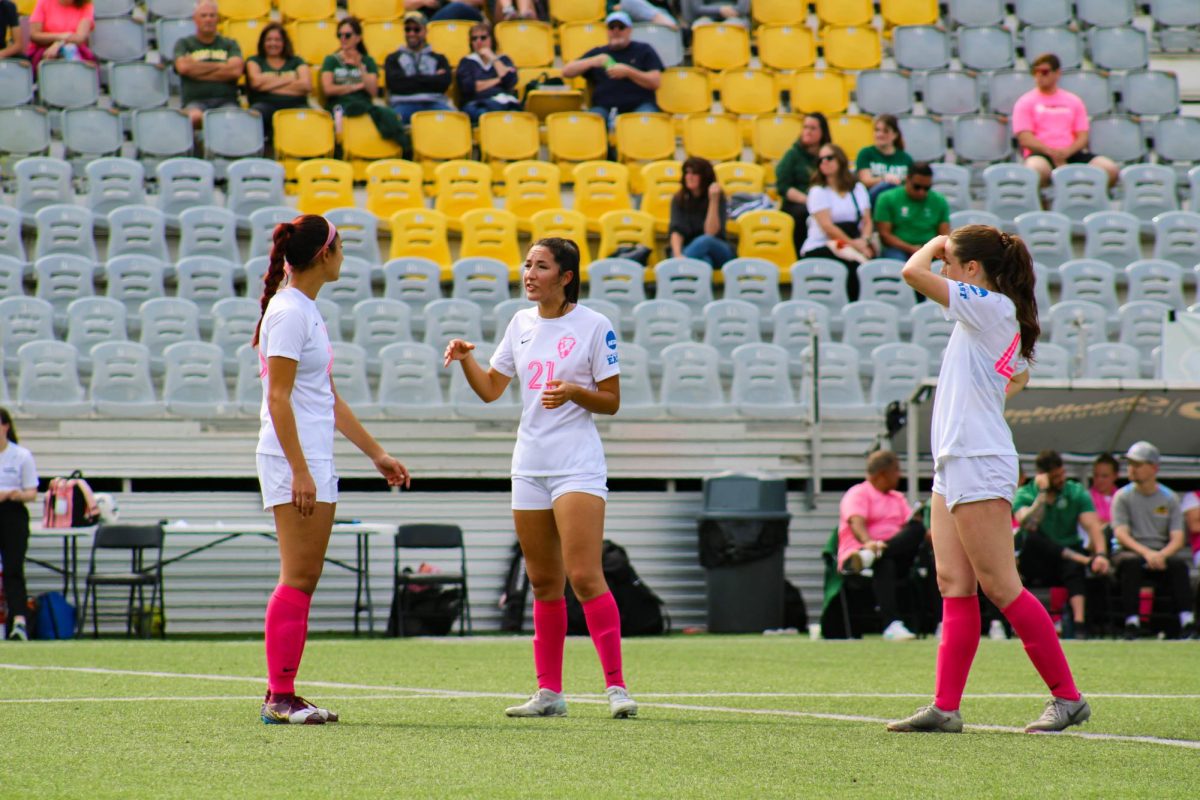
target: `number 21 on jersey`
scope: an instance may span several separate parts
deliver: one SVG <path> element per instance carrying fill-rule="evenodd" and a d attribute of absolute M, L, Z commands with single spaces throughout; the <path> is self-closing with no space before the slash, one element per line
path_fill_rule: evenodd
<path fill-rule="evenodd" d="M 554 372 L 555 362 L 551 360 L 542 361 L 536 360 L 532 360 L 529 364 L 527 369 L 533 373 L 530 377 L 528 384 L 528 388 L 532 390 L 538 390 L 546 388 L 546 384 L 548 384 L 554 380 Z M 544 374 L 545 382 L 541 382 Z"/>

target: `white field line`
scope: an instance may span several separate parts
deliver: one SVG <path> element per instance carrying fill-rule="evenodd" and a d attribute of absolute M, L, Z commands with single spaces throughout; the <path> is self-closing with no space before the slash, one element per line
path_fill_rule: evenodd
<path fill-rule="evenodd" d="M 674 703 L 643 703 L 641 707 L 757 716 L 765 716 L 879 724 L 887 724 L 888 719 L 876 717 L 778 709 L 759 709 Z M 50 671 L 216 681 L 221 682 L 262 682 L 261 677 L 196 674 L 45 665 L 0 664 L 0 669 L 27 671 Z M 309 681 L 307 685 L 322 687 L 388 692 L 387 699 L 409 699 L 518 698 L 524 695 L 376 686 L 331 682 Z M 1096 733 L 1068 730 L 1055 735 L 1098 741 L 1141 743 L 1200 750 L 1200 741 L 1133 735 Z M 972 730 L 1025 735 L 1023 728 L 997 725 L 966 725 Z M 836 697 L 914 697 L 908 694 L 837 694 Z M 569 696 L 572 701 L 587 704 L 606 704 L 606 700 L 593 697 Z M 1043 696 L 1001 694 L 995 697 L 1024 699 Z M 1113 695 L 1119 697 L 1155 698 L 1155 695 Z M 73 702 L 103 702 L 107 698 L 90 698 Z M 810 693 L 801 696 L 810 698 L 832 696 Z M 1161 697 L 1175 699 L 1181 695 L 1166 695 Z M 682 695 L 717 697 L 724 695 Z M 972 695 L 983 699 L 991 695 Z M 396 696 L 395 692 L 404 692 L 409 694 Z M 1094 694 L 1089 696 L 1098 698 L 1105 695 Z M 735 696 L 756 696 L 746 693 Z M 130 703 L 140 698 L 129 698 Z"/>

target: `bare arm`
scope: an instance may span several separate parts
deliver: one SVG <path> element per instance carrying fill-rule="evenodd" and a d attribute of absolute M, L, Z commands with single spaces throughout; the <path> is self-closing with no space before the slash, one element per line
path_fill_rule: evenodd
<path fill-rule="evenodd" d="M 1088 563 L 1094 572 L 1101 575 L 1109 573 L 1110 564 L 1105 554 L 1107 550 L 1103 526 L 1096 512 L 1085 512 L 1079 516 L 1079 524 L 1087 531 L 1091 555 L 1088 559 Z"/>
<path fill-rule="evenodd" d="M 816 222 L 830 240 L 845 239 L 845 233 L 832 222 L 831 211 L 827 209 L 822 209 L 811 214 L 811 218 L 816 220 Z"/>
<path fill-rule="evenodd" d="M 1089 132 L 1085 130 L 1076 132 L 1074 140 L 1066 149 L 1065 155 L 1068 156 L 1075 154 L 1086 148 L 1089 138 Z"/>
<path fill-rule="evenodd" d="M 364 90 L 372 97 L 377 96 L 379 89 L 379 81 L 378 74 L 363 71 L 363 81 L 362 85 Z"/>
<path fill-rule="evenodd" d="M 711 236 L 718 235 L 721 231 L 722 225 L 720 211 L 722 196 L 719 190 L 710 193 L 703 228 L 705 234 Z M 712 186 L 716 187 L 719 185 L 715 183 Z"/>
<path fill-rule="evenodd" d="M 1114 527 L 1114 534 L 1118 542 L 1122 548 L 1137 553 L 1146 559 L 1155 552 L 1136 541 L 1132 536 L 1130 526 L 1126 525 L 1119 525 Z"/>
<path fill-rule="evenodd" d="M 786 199 L 794 203 L 803 204 L 807 203 L 807 193 L 793 187 L 788 189 L 786 193 Z"/>
<path fill-rule="evenodd" d="M 5 58 L 22 55 L 25 50 L 25 45 L 22 32 L 20 27 L 16 26 L 9 29 L 12 33 L 12 42 L 0 48 L 0 58 Z"/>
<path fill-rule="evenodd" d="M 893 232 L 893 224 L 889 221 L 879 221 L 877 225 L 881 240 L 886 247 L 890 247 L 898 249 L 911 256 L 919 250 L 918 246 L 906 242 L 898 238 Z"/>
<path fill-rule="evenodd" d="M 947 281 L 932 272 L 932 260 L 943 258 L 947 237 L 940 236 L 931 240 L 910 257 L 902 270 L 902 276 L 908 285 L 923 295 L 943 306 L 949 306 L 949 291 Z"/>
<path fill-rule="evenodd" d="M 882 178 L 874 175 L 869 168 L 864 168 L 857 171 L 857 180 L 869 189 L 873 187 L 882 181 Z"/>
<path fill-rule="evenodd" d="M 853 515 L 848 518 L 848 524 L 853 534 L 860 543 L 867 549 L 877 554 L 881 553 L 886 547 L 886 542 L 871 539 L 867 529 L 867 522 L 865 518 L 859 515 Z"/>
<path fill-rule="evenodd" d="M 64 41 L 79 44 L 86 44 L 93 28 L 93 21 L 89 19 L 81 19 L 74 34 L 68 34 Z"/>
<path fill-rule="evenodd" d="M 619 63 L 607 69 L 607 73 L 611 79 L 628 79 L 640 87 L 656 92 L 661 83 L 661 70 L 642 71 L 628 65 Z"/>
<path fill-rule="evenodd" d="M 562 74 L 566 78 L 570 78 L 577 77 L 594 68 L 603 68 L 607 61 L 607 57 L 604 53 L 589 57 L 576 59 L 564 65 Z"/>
<path fill-rule="evenodd" d="M 615 375 L 598 382 L 596 390 L 590 390 L 578 385 L 558 380 L 548 381 L 542 395 L 542 406 L 549 409 L 557 408 L 567 402 L 573 402 L 591 413 L 613 415 L 617 413 L 620 404 L 619 383 L 619 375 Z"/>
<path fill-rule="evenodd" d="M 681 257 L 683 248 L 683 235 L 676 231 L 670 232 L 669 241 L 673 257 Z"/>
<path fill-rule="evenodd" d="M 1184 532 L 1180 529 L 1172 529 L 1169 534 L 1169 541 L 1158 553 L 1164 558 L 1168 558 L 1182 549 L 1185 544 Z"/>
<path fill-rule="evenodd" d="M 1028 383 L 1029 379 L 1029 371 L 1026 370 L 1011 377 L 1005 389 L 1005 399 L 1010 399 L 1024 389 Z"/>
<path fill-rule="evenodd" d="M 365 83 L 343 84 L 339 85 L 334 83 L 334 77 L 332 73 L 324 70 L 321 74 L 322 89 L 323 93 L 326 97 L 335 97 L 344 95 L 363 90 L 366 88 Z"/>
<path fill-rule="evenodd" d="M 409 474 L 402 464 L 388 454 L 366 430 L 345 401 L 338 395 L 331 379 L 330 383 L 335 397 L 334 412 L 335 428 L 371 459 L 376 468 L 387 480 L 390 485 L 409 488 L 411 479 Z"/>
<path fill-rule="evenodd" d="M 0 502 L 9 501 L 26 503 L 35 501 L 37 498 L 37 487 L 26 489 L 22 489 L 0 492 Z"/>
<path fill-rule="evenodd" d="M 312 89 L 312 79 L 310 67 L 306 64 L 298 67 L 296 71 L 296 78 L 292 80 L 289 86 L 285 87 L 282 91 L 283 93 L 295 96 L 305 96 L 311 93 Z"/>
<path fill-rule="evenodd" d="M 1034 135 L 1032 131 L 1022 131 L 1017 134 L 1018 144 L 1032 153 L 1050 156 L 1052 148 L 1050 148 Z"/>
<path fill-rule="evenodd" d="M 262 92 L 266 93 L 277 92 L 292 83 L 293 79 L 284 75 L 264 73 L 257 62 L 251 61 L 246 64 L 246 75 L 249 88 L 257 92 Z"/>

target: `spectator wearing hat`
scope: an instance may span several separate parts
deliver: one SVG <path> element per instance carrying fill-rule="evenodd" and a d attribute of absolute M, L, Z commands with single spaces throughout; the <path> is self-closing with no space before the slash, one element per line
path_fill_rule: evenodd
<path fill-rule="evenodd" d="M 1112 504 L 1113 528 L 1119 547 L 1113 558 L 1120 587 L 1122 610 L 1125 620 L 1125 639 L 1137 639 L 1140 633 L 1139 602 L 1141 585 L 1149 580 L 1158 591 L 1166 591 L 1172 598 L 1179 616 L 1182 638 L 1195 638 L 1196 632 L 1189 575 L 1189 560 L 1184 551 L 1184 531 L 1180 501 L 1175 493 L 1157 481 L 1160 458 L 1159 450 L 1149 442 L 1140 441 L 1133 444 L 1125 455 L 1130 483 L 1116 492 Z"/>
<path fill-rule="evenodd" d="M 451 83 L 452 73 L 447 58 L 433 50 L 426 40 L 426 20 L 419 12 L 409 11 L 403 16 L 406 45 L 387 56 L 383 67 L 389 94 L 389 104 L 405 125 L 409 124 L 412 115 L 419 111 L 449 111 L 454 109 L 445 94 Z"/>
<path fill-rule="evenodd" d="M 751 0 L 682 0 L 682 13 L 685 23 L 689 26 L 699 23 L 716 22 L 737 24 L 749 27 Z"/>
<path fill-rule="evenodd" d="M 417 0 L 403 0 L 403 6 L 406 20 L 409 13 L 420 13 L 424 19 L 431 21 L 452 20 L 483 21 L 483 0 Z"/>
<path fill-rule="evenodd" d="M 592 88 L 592 112 L 604 115 L 608 120 L 610 129 L 615 128 L 615 117 L 622 113 L 658 111 L 655 94 L 660 84 L 663 65 L 657 53 L 650 45 L 632 40 L 632 21 L 629 14 L 619 10 L 608 15 L 606 19 L 608 44 L 588 51 L 581 57 L 566 64 L 563 68 L 563 77 L 570 78 L 584 76 Z"/>

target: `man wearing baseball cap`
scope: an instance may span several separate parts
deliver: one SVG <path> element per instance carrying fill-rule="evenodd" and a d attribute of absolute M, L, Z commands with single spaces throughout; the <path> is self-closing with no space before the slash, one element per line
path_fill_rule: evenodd
<path fill-rule="evenodd" d="M 388 103 L 404 124 L 409 125 L 413 114 L 419 111 L 446 111 L 454 109 L 445 93 L 450 87 L 452 74 L 448 60 L 443 54 L 435 52 L 426 40 L 426 20 L 419 12 L 410 11 L 403 15 L 405 45 L 387 56 L 384 63 L 384 72 L 389 94 Z"/>
<path fill-rule="evenodd" d="M 654 95 L 660 84 L 663 65 L 656 51 L 650 45 L 632 40 L 632 19 L 624 11 L 615 11 L 606 17 L 608 44 L 588 51 L 581 57 L 564 65 L 563 74 L 567 79 L 583 75 L 592 88 L 592 112 L 605 116 L 611 129 L 615 127 L 615 119 L 618 114 L 637 112 L 653 112 L 659 110 Z"/>
<path fill-rule="evenodd" d="M 1121 589 L 1122 612 L 1125 617 L 1125 639 L 1135 640 L 1140 636 L 1139 595 L 1143 583 L 1152 583 L 1158 593 L 1166 592 L 1172 597 L 1181 625 L 1180 638 L 1196 638 L 1196 632 L 1189 575 L 1189 559 L 1183 551 L 1184 543 L 1183 519 L 1177 494 L 1157 482 L 1160 458 L 1159 450 L 1150 442 L 1140 441 L 1133 444 L 1125 454 L 1129 483 L 1115 494 L 1112 504 L 1112 525 L 1119 547 L 1113 559 Z"/>

